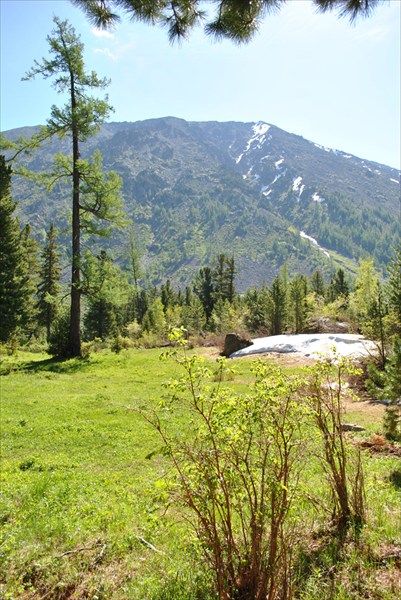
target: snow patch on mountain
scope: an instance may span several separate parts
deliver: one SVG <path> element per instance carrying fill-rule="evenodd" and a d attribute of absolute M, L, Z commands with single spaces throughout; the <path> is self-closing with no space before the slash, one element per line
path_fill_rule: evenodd
<path fill-rule="evenodd" d="M 321 145 L 313 142 L 310 142 L 316 147 L 325 151 L 329 153 L 334 153 L 332 154 L 338 155 L 342 153 L 338 150 Z"/>
<path fill-rule="evenodd" d="M 294 178 L 293 183 L 292 190 L 294 191 L 298 191 L 302 181 L 302 177 L 300 176 L 296 177 L 298 178 Z"/>
<path fill-rule="evenodd" d="M 390 182 L 391 181 L 398 184 L 401 183 L 397 180 L 392 178 L 390 178 Z"/>
<path fill-rule="evenodd" d="M 279 160 L 275 162 L 275 168 L 278 170 L 284 168 L 281 166 L 284 161 L 284 158 L 280 158 Z"/>
<path fill-rule="evenodd" d="M 271 182 L 270 182 L 269 186 L 273 185 L 276 181 L 286 174 L 287 170 L 286 170 L 282 172 L 277 174 Z"/>
<path fill-rule="evenodd" d="M 325 201 L 325 199 L 319 196 L 317 192 L 316 192 L 311 196 L 313 201 L 321 203 Z"/>
<path fill-rule="evenodd" d="M 242 157 L 251 149 L 251 147 L 261 148 L 262 144 L 266 141 L 266 134 L 270 127 L 267 123 L 261 122 L 257 122 L 252 127 L 253 134 L 248 141 L 244 152 L 239 155 L 236 160 L 237 165 L 241 161 Z"/>
<path fill-rule="evenodd" d="M 308 240 L 312 245 L 316 246 L 316 248 L 323 252 L 324 255 L 328 257 L 330 257 L 330 256 L 329 252 L 319 245 L 319 244 L 316 239 L 306 234 L 305 232 L 301 231 L 300 234 L 300 236 L 304 239 Z"/>

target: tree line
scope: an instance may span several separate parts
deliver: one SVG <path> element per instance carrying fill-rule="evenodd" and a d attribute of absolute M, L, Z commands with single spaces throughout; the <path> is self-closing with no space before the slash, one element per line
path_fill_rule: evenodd
<path fill-rule="evenodd" d="M 291 275 L 286 264 L 271 283 L 250 289 L 240 295 L 236 288 L 237 269 L 234 256 L 222 253 L 196 272 L 191 284 L 184 289 L 178 289 L 168 280 L 161 285 L 146 289 L 141 286 L 142 274 L 139 252 L 132 232 L 129 241 L 130 252 L 128 264 L 122 269 L 104 249 L 96 254 L 87 249 L 80 255 L 79 272 L 79 294 L 84 300 L 79 333 L 85 342 L 99 341 L 119 346 L 165 344 L 170 329 L 183 326 L 189 336 L 197 337 L 236 331 L 258 336 L 323 331 L 345 321 L 349 331 L 358 331 L 378 341 L 384 357 L 386 343 L 391 336 L 401 332 L 401 245 L 395 249 L 389 264 L 386 283 L 382 283 L 372 258 L 361 260 L 355 280 L 340 267 L 327 282 L 319 269 L 309 277 L 299 274 Z M 3 243 L 0 252 L 1 285 L 0 290 L 0 306 L 2 317 L 0 325 L 0 342 L 7 344 L 23 344 L 36 340 L 49 344 L 51 353 L 70 356 L 70 328 L 71 310 L 70 285 L 63 276 L 62 259 L 54 225 L 50 224 L 45 242 L 40 246 L 32 236 L 29 224 L 22 227 L 14 213 L 16 206 L 11 195 L 11 167 L 0 157 L 0 179 L 1 191 L 0 224 L 3 234 Z"/>

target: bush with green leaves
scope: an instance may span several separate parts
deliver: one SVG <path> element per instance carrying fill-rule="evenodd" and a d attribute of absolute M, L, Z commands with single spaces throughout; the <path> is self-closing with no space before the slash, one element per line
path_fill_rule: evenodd
<path fill-rule="evenodd" d="M 181 506 L 187 519 L 193 528 L 201 554 L 213 573 L 216 589 L 220 599 L 238 598 L 250 600 L 272 598 L 291 587 L 291 543 L 294 533 L 295 521 L 292 517 L 292 507 L 299 490 L 298 481 L 303 466 L 306 444 L 302 439 L 300 429 L 305 413 L 305 404 L 297 393 L 304 383 L 298 378 L 289 378 L 277 367 L 259 361 L 254 367 L 255 383 L 247 394 L 236 394 L 222 384 L 223 376 L 228 370 L 226 359 L 219 359 L 216 372 L 205 366 L 203 358 L 186 352 L 183 328 L 172 331 L 170 338 L 177 346 L 165 355 L 174 359 L 183 369 L 184 375 L 166 385 L 167 394 L 158 411 L 138 410 L 162 437 L 165 451 L 174 465 L 176 477 L 171 484 L 171 493 L 176 505 Z M 183 431 L 178 434 L 171 426 L 171 411 L 185 411 L 191 435 Z"/>

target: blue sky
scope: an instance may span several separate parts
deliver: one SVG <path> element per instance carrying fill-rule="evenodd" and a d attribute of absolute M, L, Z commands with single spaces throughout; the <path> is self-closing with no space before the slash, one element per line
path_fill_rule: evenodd
<path fill-rule="evenodd" d="M 0 122 L 2 130 L 45 123 L 52 104 L 64 101 L 53 92 L 49 79 L 21 82 L 21 78 L 36 60 L 48 55 L 46 37 L 52 31 L 52 14 L 70 20 L 84 41 L 86 66 L 113 80 L 107 92 L 115 111 L 111 121 L 134 121 L 171 115 L 193 121 L 264 121 L 323 145 L 344 151 L 400 169 L 400 38 L 401 0 L 390 0 L 378 8 L 370 19 L 359 20 L 355 26 L 333 14 L 317 15 L 308 0 L 291 0 L 279 14 L 267 17 L 255 39 L 247 45 L 238 47 L 230 42 L 212 42 L 199 28 L 181 45 L 169 45 L 166 30 L 126 20 L 111 33 L 95 31 L 79 10 L 65 0 L 0 0 L 1 20 Z"/>

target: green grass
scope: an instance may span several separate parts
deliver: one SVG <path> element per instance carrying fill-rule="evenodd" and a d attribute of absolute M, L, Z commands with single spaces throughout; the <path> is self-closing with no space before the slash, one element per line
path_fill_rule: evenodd
<path fill-rule="evenodd" d="M 212 596 L 204 568 L 196 557 L 190 532 L 173 506 L 164 514 L 166 497 L 164 477 L 170 468 L 166 458 L 157 452 L 161 445 L 154 431 L 129 406 L 156 407 L 164 392 L 163 383 L 178 375 L 177 366 L 170 361 L 160 361 L 160 349 L 124 351 L 117 355 L 106 351 L 92 355 L 86 360 L 57 361 L 45 355 L 19 354 L 17 358 L 5 357 L 0 380 L 1 404 L 1 481 L 0 522 L 1 526 L 0 567 L 1 598 L 125 598 L 163 600 L 211 600 Z M 399 459 L 365 455 L 366 485 L 369 507 L 369 525 L 363 542 L 377 549 L 401 545 Z M 237 373 L 226 381 L 226 386 L 245 393 L 252 381 L 252 360 L 235 362 Z M 324 564 L 310 575 L 304 598 L 321 598 Z M 352 558 L 343 563 L 344 576 L 339 578 L 337 599 L 358 596 L 347 594 L 347 574 L 352 577 Z M 175 414 L 170 416 L 177 431 L 187 431 L 185 415 Z M 310 465 L 309 475 L 316 488 L 324 479 L 315 466 Z M 305 513 L 305 523 L 312 527 L 317 515 Z M 397 591 L 392 594 L 384 579 L 383 587 L 389 599 L 397 598 Z M 364 564 L 365 578 L 373 577 L 367 558 Z"/>

